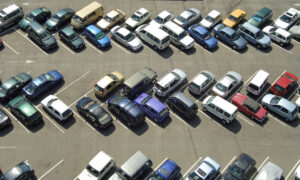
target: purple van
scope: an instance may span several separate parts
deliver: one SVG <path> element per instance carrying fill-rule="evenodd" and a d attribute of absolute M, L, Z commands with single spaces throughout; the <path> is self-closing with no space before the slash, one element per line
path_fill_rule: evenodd
<path fill-rule="evenodd" d="M 147 116 L 158 124 L 165 120 L 165 119 L 169 117 L 169 109 L 161 102 L 157 99 L 152 97 L 145 93 L 143 93 L 139 95 L 134 101 Z"/>

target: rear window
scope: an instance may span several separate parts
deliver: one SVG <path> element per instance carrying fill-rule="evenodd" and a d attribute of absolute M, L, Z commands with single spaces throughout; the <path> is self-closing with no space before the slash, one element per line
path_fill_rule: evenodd
<path fill-rule="evenodd" d="M 29 121 L 34 122 L 40 119 L 41 118 L 41 114 L 37 111 L 37 112 L 32 115 L 32 116 L 28 118 Z"/>
<path fill-rule="evenodd" d="M 292 116 L 295 116 L 293 115 L 297 114 L 297 108 L 294 108 L 296 109 L 292 112 Z"/>
<path fill-rule="evenodd" d="M 166 44 L 170 39 L 169 40 L 169 36 L 167 37 L 162 40 L 162 44 Z"/>
<path fill-rule="evenodd" d="M 95 88 L 97 91 L 101 91 L 101 93 L 104 89 L 97 85 L 96 84 Z"/>
<path fill-rule="evenodd" d="M 284 92 L 284 88 L 280 86 L 277 84 L 275 84 L 274 88 L 276 91 L 281 93 Z"/>
<path fill-rule="evenodd" d="M 192 82 L 191 81 L 190 86 L 194 87 L 198 89 L 201 87 L 196 84 L 197 83 Z"/>
<path fill-rule="evenodd" d="M 163 116 L 167 113 L 168 113 L 169 110 L 166 108 L 164 108 L 160 113 L 159 115 L 162 117 Z"/>
<path fill-rule="evenodd" d="M 64 117 L 65 117 L 72 113 L 73 112 L 69 109 L 65 111 L 62 115 Z"/>
<path fill-rule="evenodd" d="M 250 82 L 249 87 L 252 89 L 258 91 L 259 89 L 257 86 L 251 83 Z"/>

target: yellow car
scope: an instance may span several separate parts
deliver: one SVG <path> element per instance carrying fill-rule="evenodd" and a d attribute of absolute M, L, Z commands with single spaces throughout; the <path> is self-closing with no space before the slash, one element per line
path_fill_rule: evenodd
<path fill-rule="evenodd" d="M 110 92 L 117 88 L 120 84 L 124 82 L 124 76 L 118 72 L 117 71 L 110 73 L 105 76 L 95 84 L 94 91 L 95 91 L 95 95 L 101 98 L 105 98 Z"/>
<path fill-rule="evenodd" d="M 118 9 L 110 11 L 107 15 L 105 15 L 98 23 L 97 21 L 97 25 L 101 30 L 106 31 L 119 22 L 125 19 L 126 14 L 122 11 Z"/>
<path fill-rule="evenodd" d="M 246 12 L 240 9 L 237 9 L 233 11 L 228 18 L 224 19 L 223 24 L 227 26 L 232 28 L 234 27 L 245 18 L 246 14 Z"/>

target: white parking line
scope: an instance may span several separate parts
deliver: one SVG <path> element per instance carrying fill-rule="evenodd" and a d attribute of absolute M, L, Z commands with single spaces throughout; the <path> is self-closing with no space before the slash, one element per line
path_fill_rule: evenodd
<path fill-rule="evenodd" d="M 300 42 L 299 42 L 296 40 L 292 39 L 293 44 L 294 42 L 298 44 L 300 44 Z"/>
<path fill-rule="evenodd" d="M 253 75 L 244 82 L 243 87 L 246 85 L 247 85 L 248 82 L 256 75 L 258 71 L 256 71 Z"/>
<path fill-rule="evenodd" d="M 205 51 L 203 52 L 207 52 L 211 54 L 213 53 L 211 52 L 210 51 L 206 49 L 202 46 L 195 42 L 194 45 L 199 47 Z"/>
<path fill-rule="evenodd" d="M 128 127 L 127 127 L 114 116 L 117 122 L 124 128 L 128 130 Z"/>
<path fill-rule="evenodd" d="M 224 168 L 221 172 L 221 174 L 223 174 L 230 164 L 235 160 L 236 156 L 234 156 L 231 160 Z"/>
<path fill-rule="evenodd" d="M 59 41 L 57 39 L 57 42 L 61 45 L 71 53 L 74 55 L 75 53 L 69 48 L 65 45 Z"/>
<path fill-rule="evenodd" d="M 18 147 L 14 146 L 4 146 L 0 147 L 0 149 L 16 149 Z"/>
<path fill-rule="evenodd" d="M 118 43 L 114 42 L 114 40 L 110 41 L 120 48 L 125 52 L 130 55 L 131 53 L 127 50 L 120 46 Z"/>
<path fill-rule="evenodd" d="M 185 121 L 176 114 L 171 111 L 169 112 L 179 120 L 185 124 L 185 125 L 189 126 L 189 123 L 188 125 L 186 121 Z"/>
<path fill-rule="evenodd" d="M 40 177 L 37 179 L 40 180 L 43 178 L 55 168 L 65 160 L 63 159 L 54 166 L 46 172 Z"/>
<path fill-rule="evenodd" d="M 86 124 L 94 131 L 95 131 L 95 127 L 94 129 L 88 122 L 85 122 L 87 121 L 83 119 L 80 115 L 75 112 L 75 110 L 73 110 L 73 113 L 81 120 Z"/>
<path fill-rule="evenodd" d="M 284 48 L 275 43 L 271 43 L 274 45 L 278 47 L 278 48 L 283 50 L 291 54 L 295 54 L 294 53 L 288 50 L 287 50 Z"/>
<path fill-rule="evenodd" d="M 300 160 L 298 160 L 291 170 L 288 174 L 285 179 L 289 179 L 289 177 L 294 170 L 300 162 Z"/>
<path fill-rule="evenodd" d="M 156 171 L 167 159 L 168 161 L 168 157 L 167 157 L 157 166 L 156 167 L 153 171 Z"/>
<path fill-rule="evenodd" d="M 273 119 L 279 123 L 284 126 L 288 126 L 280 120 L 277 119 L 277 118 L 270 114 L 267 114 L 273 118 L 271 119 Z"/>
<path fill-rule="evenodd" d="M 15 118 L 16 117 L 12 115 L 9 111 L 4 108 L 3 109 L 17 122 L 17 123 L 26 130 L 27 133 L 31 133 L 22 123 Z"/>
<path fill-rule="evenodd" d="M 243 120 L 247 123 L 251 125 L 252 126 L 256 126 L 254 124 L 244 118 L 238 114 L 237 116 Z"/>
<path fill-rule="evenodd" d="M 285 69 L 275 80 L 271 85 L 275 83 L 286 71 Z"/>
<path fill-rule="evenodd" d="M 6 46 L 10 48 L 15 54 L 20 55 L 19 52 L 18 52 L 10 46 L 4 41 L 2 39 L 2 41 L 5 45 Z"/>
<path fill-rule="evenodd" d="M 299 86 L 296 88 L 295 89 L 288 98 L 289 101 L 293 95 L 297 95 L 298 88 Z"/>
<path fill-rule="evenodd" d="M 89 42 L 87 41 L 89 40 L 84 40 L 86 44 L 87 44 L 98 52 L 98 53 L 103 54 L 103 53 Z"/>
<path fill-rule="evenodd" d="M 218 44 L 219 44 L 228 49 L 236 54 L 240 54 L 226 45 L 219 41 Z"/>
<path fill-rule="evenodd" d="M 146 119 L 148 123 L 149 121 L 152 125 L 157 127 L 156 123 L 154 123 L 151 119 L 147 118 Z"/>
<path fill-rule="evenodd" d="M 267 161 L 269 158 L 269 156 L 266 157 L 266 158 L 258 168 L 257 171 L 258 172 Z"/>
<path fill-rule="evenodd" d="M 189 168 L 183 176 L 183 178 L 187 175 L 196 164 L 199 163 L 202 158 L 201 156 L 193 165 Z"/>
<path fill-rule="evenodd" d="M 86 94 L 88 94 L 94 89 L 92 89 L 90 90 L 82 96 L 68 106 L 69 107 L 70 107 L 74 104 L 79 100 L 84 97 L 88 95 Z"/>
<path fill-rule="evenodd" d="M 65 132 L 55 123 L 46 115 L 47 114 L 43 112 L 36 107 L 38 106 L 34 106 L 40 111 L 40 113 L 48 119 L 58 130 L 59 128 L 59 132 L 60 130 L 64 135 Z"/>

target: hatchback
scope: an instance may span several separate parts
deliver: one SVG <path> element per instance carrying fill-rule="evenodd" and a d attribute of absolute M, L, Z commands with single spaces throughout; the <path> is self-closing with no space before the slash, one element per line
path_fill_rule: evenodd
<path fill-rule="evenodd" d="M 72 18 L 75 13 L 76 12 L 72 9 L 70 8 L 66 8 L 59 11 L 55 14 L 49 19 L 47 20 L 45 24 L 47 29 L 50 30 L 56 30 L 60 27 L 70 22 Z"/>
<path fill-rule="evenodd" d="M 249 23 L 257 27 L 261 27 L 266 23 L 270 21 L 271 21 L 271 19 L 273 15 L 273 14 L 272 10 L 266 7 L 264 7 L 261 9 L 248 20 Z"/>
<path fill-rule="evenodd" d="M 235 9 L 235 10 L 231 12 L 231 13 L 228 17 L 224 19 L 223 24 L 231 28 L 233 28 L 245 18 L 246 14 L 246 12 L 240 9 Z"/>
<path fill-rule="evenodd" d="M 45 22 L 51 16 L 51 12 L 48 8 L 44 7 L 40 7 L 42 8 L 37 8 L 32 11 L 23 18 L 19 23 L 19 27 L 23 30 L 27 31 L 28 30 L 28 26 L 31 22 L 35 21 L 41 24 Z"/>
<path fill-rule="evenodd" d="M 110 41 L 109 37 L 104 34 L 101 30 L 94 25 L 90 25 L 84 29 L 83 35 L 97 47 L 100 48 L 105 48 L 109 46 L 110 46 Z"/>
<path fill-rule="evenodd" d="M 211 158 L 210 157 L 206 157 L 196 169 L 192 172 L 190 172 L 188 176 L 185 180 L 211 180 L 215 179 L 218 174 L 220 169 L 220 165 Z"/>
<path fill-rule="evenodd" d="M 178 16 L 173 20 L 174 22 L 183 28 L 185 28 L 194 23 L 201 18 L 201 11 L 195 8 L 191 8 L 189 9 L 184 11 Z"/>
<path fill-rule="evenodd" d="M 68 27 L 65 27 L 65 28 L 59 31 L 58 34 L 61 40 L 74 50 L 80 49 L 84 47 L 85 47 L 85 43 L 83 39 L 76 33 L 75 32 L 75 31 Z"/>
<path fill-rule="evenodd" d="M 216 48 L 218 44 L 218 40 L 209 33 L 206 29 L 199 25 L 193 25 L 188 28 L 188 30 L 189 32 L 194 39 L 206 49 L 212 49 Z"/>
<path fill-rule="evenodd" d="M 213 84 L 215 80 L 215 76 L 212 72 L 208 71 L 201 71 L 200 73 L 195 76 L 189 84 L 188 87 L 189 92 L 195 95 L 199 95 L 203 93 L 204 93 L 205 89 L 206 90 Z"/>
<path fill-rule="evenodd" d="M 150 176 L 148 180 L 173 180 L 178 177 L 179 173 L 180 173 L 181 169 L 173 160 L 167 159 L 154 173 Z"/>
<path fill-rule="evenodd" d="M 124 76 L 120 73 L 116 71 L 115 71 L 106 75 L 94 85 L 94 91 L 96 96 L 101 98 L 105 98 L 108 94 L 117 88 L 120 84 L 124 82 Z"/>
<path fill-rule="evenodd" d="M 298 77 L 293 74 L 289 72 L 285 72 L 271 87 L 270 90 L 273 94 L 284 97 L 285 96 L 289 93 L 290 93 L 293 88 L 297 85 L 297 83 Z"/>

